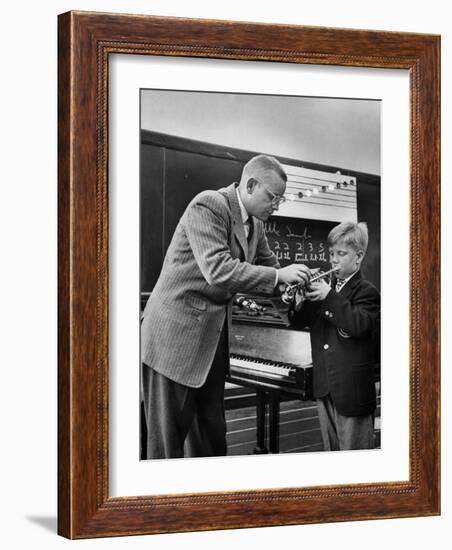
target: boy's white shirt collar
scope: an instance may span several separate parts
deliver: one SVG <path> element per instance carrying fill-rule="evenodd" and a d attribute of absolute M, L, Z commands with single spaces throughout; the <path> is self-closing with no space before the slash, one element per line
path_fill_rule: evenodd
<path fill-rule="evenodd" d="M 355 271 L 345 279 L 342 280 L 343 282 L 339 291 L 337 292 L 340 292 L 348 282 L 359 270 L 359 268 Z"/>

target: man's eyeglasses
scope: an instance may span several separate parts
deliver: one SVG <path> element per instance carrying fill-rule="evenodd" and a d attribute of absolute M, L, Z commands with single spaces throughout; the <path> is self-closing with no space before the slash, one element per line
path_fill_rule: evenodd
<path fill-rule="evenodd" d="M 282 204 L 286 201 L 286 198 L 282 195 L 278 195 L 272 192 L 266 188 L 265 190 L 268 195 L 271 199 L 272 203 L 272 205 L 277 206 L 281 205 Z"/>

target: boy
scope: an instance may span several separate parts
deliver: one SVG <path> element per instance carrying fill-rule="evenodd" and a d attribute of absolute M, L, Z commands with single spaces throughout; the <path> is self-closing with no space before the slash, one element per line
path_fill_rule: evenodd
<path fill-rule="evenodd" d="M 370 449 L 374 447 L 373 427 L 376 398 L 374 375 L 375 354 L 379 331 L 380 307 L 380 295 L 376 288 L 362 277 L 360 267 L 368 246 L 368 232 L 366 223 L 344 222 L 333 228 L 328 235 L 330 261 L 333 268 L 337 268 L 330 286 L 324 279 L 311 283 L 306 289 L 304 302 L 296 299 L 289 311 L 289 318 L 293 326 L 300 328 L 309 326 L 312 350 L 314 395 L 318 405 L 321 432 L 325 450 Z"/>

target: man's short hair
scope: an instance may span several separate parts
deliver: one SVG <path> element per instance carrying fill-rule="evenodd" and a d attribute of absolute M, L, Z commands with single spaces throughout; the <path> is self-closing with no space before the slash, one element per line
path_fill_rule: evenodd
<path fill-rule="evenodd" d="M 364 222 L 357 223 L 351 222 L 343 222 L 332 229 L 328 235 L 328 245 L 332 246 L 342 240 L 348 245 L 352 247 L 357 251 L 361 250 L 366 253 L 368 245 L 368 231 L 367 224 Z"/>
<path fill-rule="evenodd" d="M 250 178 L 254 177 L 258 178 L 259 173 L 270 171 L 275 172 L 286 184 L 287 180 L 287 174 L 279 161 L 275 158 L 268 155 L 260 154 L 250 159 L 243 168 L 241 180 L 247 182 Z"/>

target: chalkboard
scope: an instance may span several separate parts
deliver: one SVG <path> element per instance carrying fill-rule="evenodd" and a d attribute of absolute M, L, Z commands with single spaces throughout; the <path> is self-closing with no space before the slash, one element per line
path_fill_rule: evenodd
<path fill-rule="evenodd" d="M 327 239 L 329 231 L 338 223 L 334 222 L 320 221 L 280 217 L 271 217 L 265 224 L 266 232 L 270 246 L 280 263 L 282 267 L 294 263 L 303 263 L 311 268 L 318 267 L 323 270 L 330 269 Z"/>

